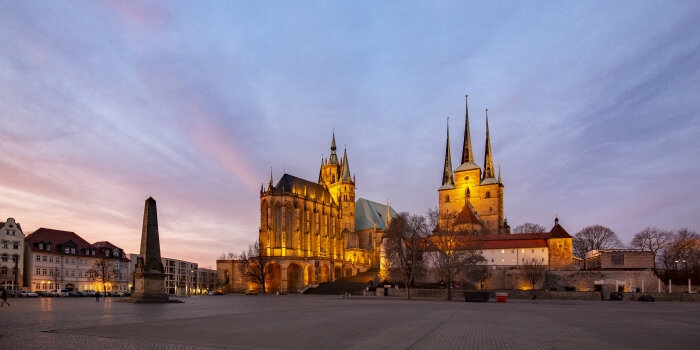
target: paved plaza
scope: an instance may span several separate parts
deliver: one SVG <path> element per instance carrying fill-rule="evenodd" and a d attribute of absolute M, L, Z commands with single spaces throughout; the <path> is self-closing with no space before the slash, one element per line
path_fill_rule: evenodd
<path fill-rule="evenodd" d="M 504 304 L 430 300 L 411 301 L 368 297 L 359 297 L 347 300 L 329 296 L 257 296 L 228 295 L 224 296 L 201 296 L 184 299 L 184 304 L 141 305 L 113 302 L 109 297 L 97 303 L 93 298 L 9 299 L 12 306 L 0 308 L 0 349 L 187 349 L 218 348 L 253 349 L 578 349 L 663 349 L 697 349 L 700 344 L 700 303 L 664 302 L 649 303 L 627 302 L 540 301 L 536 304 L 525 300 L 517 300 Z"/>

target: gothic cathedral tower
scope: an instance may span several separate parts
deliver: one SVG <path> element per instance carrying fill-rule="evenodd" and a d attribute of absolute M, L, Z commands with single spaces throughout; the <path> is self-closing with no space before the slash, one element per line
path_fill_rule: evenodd
<path fill-rule="evenodd" d="M 327 188 L 333 199 L 339 208 L 340 224 L 341 231 L 346 229 L 350 232 L 355 232 L 355 178 L 351 176 L 347 154 L 347 150 L 345 149 L 342 161 L 339 162 L 337 158 L 335 137 L 333 132 L 331 148 L 331 157 L 327 160 L 322 160 L 319 178 L 319 183 Z"/>
<path fill-rule="evenodd" d="M 488 122 L 488 114 L 486 114 L 486 134 L 483 171 L 475 162 L 469 128 L 468 104 L 467 102 L 465 114 L 465 128 L 462 152 L 461 163 L 453 174 L 452 169 L 449 139 L 449 125 L 447 133 L 447 141 L 442 186 L 438 189 L 439 199 L 439 211 L 442 218 L 451 215 L 466 217 L 460 213 L 470 211 L 482 227 L 481 231 L 485 233 L 509 233 L 509 228 L 504 218 L 503 199 L 503 185 L 501 181 L 500 170 L 497 179 L 495 172 L 491 150 Z"/>

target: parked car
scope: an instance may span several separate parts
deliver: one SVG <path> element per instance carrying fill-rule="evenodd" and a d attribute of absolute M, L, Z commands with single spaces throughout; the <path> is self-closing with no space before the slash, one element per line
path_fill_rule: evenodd
<path fill-rule="evenodd" d="M 94 297 L 96 292 L 97 291 L 91 290 L 86 290 L 82 292 L 87 296 L 91 296 Z"/>
<path fill-rule="evenodd" d="M 70 296 L 70 291 L 66 289 L 64 289 L 60 291 L 60 296 L 62 297 L 66 297 Z"/>
<path fill-rule="evenodd" d="M 257 290 L 253 289 L 248 289 L 247 291 L 246 289 L 245 295 L 257 295 Z M 218 295 L 223 294 L 221 293 L 217 291 Z"/>
<path fill-rule="evenodd" d="M 69 297 L 79 297 L 82 295 L 79 292 L 75 291 L 69 291 L 68 294 Z"/>
<path fill-rule="evenodd" d="M 47 292 L 45 291 L 37 291 L 36 294 L 40 297 L 47 297 L 49 296 Z"/>
<path fill-rule="evenodd" d="M 61 295 L 61 291 L 56 289 L 54 289 L 47 292 L 48 296 L 53 297 L 60 297 Z"/>
<path fill-rule="evenodd" d="M 18 296 L 21 297 L 38 297 L 38 294 L 29 290 L 23 290 L 18 292 Z"/>
<path fill-rule="evenodd" d="M 638 300 L 642 302 L 655 302 L 655 298 L 651 295 L 641 295 Z"/>

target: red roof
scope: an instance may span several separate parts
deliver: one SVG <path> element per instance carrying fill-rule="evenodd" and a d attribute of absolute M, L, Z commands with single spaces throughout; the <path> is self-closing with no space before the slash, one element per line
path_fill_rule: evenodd
<path fill-rule="evenodd" d="M 529 248 L 533 248 L 548 247 L 546 239 L 522 239 L 520 240 L 488 240 L 483 242 L 480 249 L 512 249 Z"/>
<path fill-rule="evenodd" d="M 40 250 L 38 246 L 39 243 L 50 244 L 50 253 L 59 254 L 64 254 L 63 250 L 59 249 L 59 245 L 70 244 L 71 241 L 76 247 L 76 255 L 83 256 L 88 256 L 85 253 L 85 249 L 94 249 L 95 247 L 73 232 L 44 228 L 40 228 L 26 237 L 26 241 L 32 251 L 39 251 L 48 252 L 44 249 Z"/>
<path fill-rule="evenodd" d="M 92 245 L 98 249 L 98 254 L 101 258 L 105 256 L 105 250 L 109 251 L 110 253 L 115 249 L 119 250 L 123 255 L 124 256 L 120 256 L 121 261 L 129 262 L 130 261 L 126 256 L 125 252 L 122 249 L 107 241 L 100 241 L 95 243 Z"/>

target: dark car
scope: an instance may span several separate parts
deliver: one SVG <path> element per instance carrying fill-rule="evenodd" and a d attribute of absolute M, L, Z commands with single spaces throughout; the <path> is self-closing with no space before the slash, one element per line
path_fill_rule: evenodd
<path fill-rule="evenodd" d="M 69 291 L 68 294 L 69 297 L 78 297 L 82 296 L 79 292 L 73 291 Z"/>

